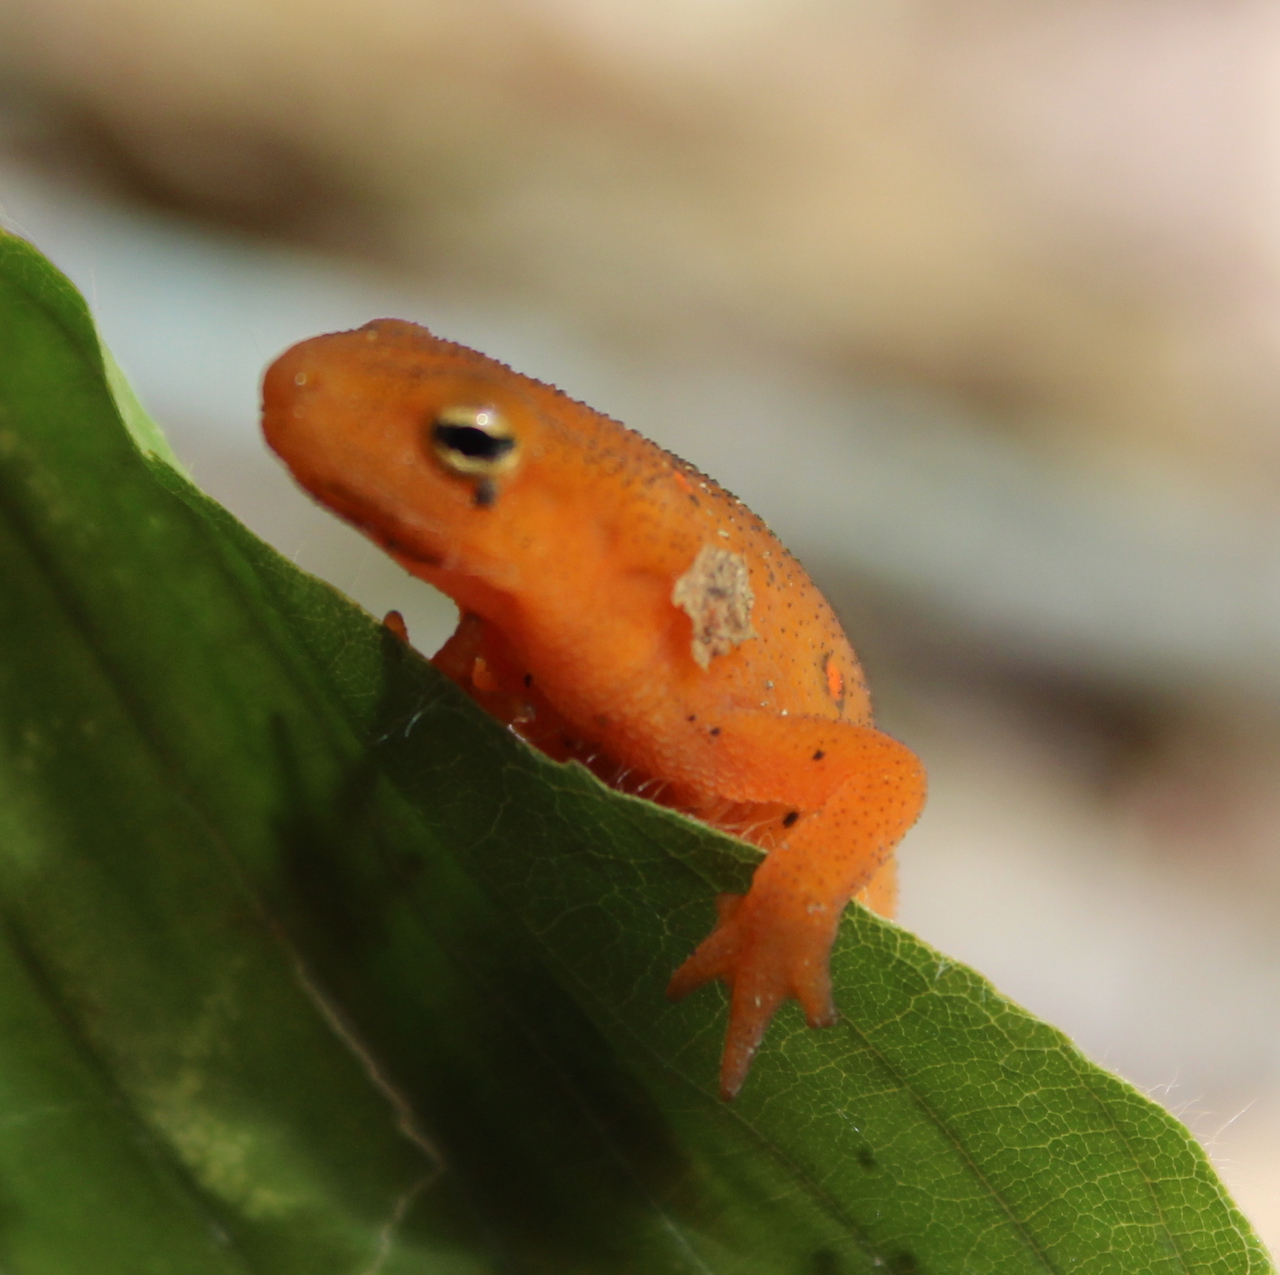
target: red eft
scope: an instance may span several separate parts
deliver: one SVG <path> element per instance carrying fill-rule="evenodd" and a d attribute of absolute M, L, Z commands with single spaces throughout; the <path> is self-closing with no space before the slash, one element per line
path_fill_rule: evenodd
<path fill-rule="evenodd" d="M 732 991 L 720 1082 L 723 1097 L 736 1096 L 777 1006 L 794 995 L 815 1028 L 836 1021 L 827 961 L 844 907 L 854 895 L 890 916 L 897 895 L 893 848 L 917 817 L 926 794 L 923 769 L 912 751 L 874 728 L 863 672 L 833 611 L 795 559 L 743 504 L 692 467 L 638 434 L 541 383 L 406 321 L 378 320 L 356 330 L 317 337 L 290 348 L 266 372 L 263 425 L 268 442 L 312 496 L 366 533 L 407 569 L 455 599 L 462 619 L 432 662 L 490 712 L 552 758 L 578 760 L 618 789 L 643 795 L 751 842 L 767 852 L 745 896 L 721 895 L 718 924 L 672 977 L 667 994 L 676 999 L 719 977 Z"/>

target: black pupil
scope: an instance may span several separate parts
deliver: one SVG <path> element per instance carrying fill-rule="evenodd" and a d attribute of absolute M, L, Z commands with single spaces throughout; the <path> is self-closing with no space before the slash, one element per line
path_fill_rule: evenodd
<path fill-rule="evenodd" d="M 511 451 L 515 444 L 514 437 L 496 437 L 475 426 L 446 424 L 437 422 L 434 426 L 434 436 L 441 445 L 470 459 L 496 461 Z"/>

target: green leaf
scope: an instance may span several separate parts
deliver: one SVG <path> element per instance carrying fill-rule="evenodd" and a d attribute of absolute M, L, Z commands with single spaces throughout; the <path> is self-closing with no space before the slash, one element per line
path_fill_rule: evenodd
<path fill-rule="evenodd" d="M 369 617 L 284 561 L 191 487 L 103 357 L 82 299 L 28 244 L 0 237 L 0 1262 L 0 1270 L 37 1275 L 161 1272 L 757 1272 L 763 1273 L 1267 1272 L 1267 1257 L 1184 1128 L 970 972 L 860 908 L 847 917 L 833 963 L 842 1023 L 813 1033 L 790 1006 L 779 1016 L 738 1102 L 714 1097 L 724 1001 L 710 990 L 671 1006 L 665 980 L 710 925 L 713 894 L 746 883 L 751 849 L 529 752 Z"/>

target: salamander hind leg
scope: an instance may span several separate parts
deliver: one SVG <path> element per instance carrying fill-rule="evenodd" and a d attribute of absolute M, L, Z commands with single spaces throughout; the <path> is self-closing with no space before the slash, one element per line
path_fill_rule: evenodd
<path fill-rule="evenodd" d="M 799 721 L 789 729 L 811 733 L 798 739 L 805 760 L 840 762 L 843 780 L 834 792 L 823 793 L 815 782 L 807 795 L 814 801 L 806 811 L 797 794 L 798 811 L 785 817 L 786 840 L 774 840 L 746 895 L 721 897 L 718 926 L 673 976 L 667 994 L 676 999 L 719 977 L 730 986 L 730 1017 L 721 1073 L 721 1095 L 730 1099 L 739 1091 L 773 1014 L 789 995 L 798 998 L 811 1027 L 829 1025 L 836 1020 L 828 961 L 844 907 L 856 892 L 883 914 L 892 911 L 895 889 L 892 849 L 918 815 L 924 796 L 923 774 L 916 756 L 894 740 L 869 728 L 833 730 Z M 759 793 L 761 799 L 777 799 L 777 792 Z"/>
<path fill-rule="evenodd" d="M 810 1027 L 830 1026 L 838 1017 L 832 998 L 828 959 L 842 909 L 810 899 L 799 899 L 793 890 L 772 888 L 763 864 L 747 896 L 723 895 L 717 899 L 719 918 L 715 929 L 672 976 L 667 995 L 676 1000 L 719 977 L 730 987 L 730 1016 L 720 1074 L 720 1095 L 728 1101 L 737 1095 L 774 1014 L 789 995 L 799 999 Z M 776 850 L 768 862 L 776 862 Z"/>

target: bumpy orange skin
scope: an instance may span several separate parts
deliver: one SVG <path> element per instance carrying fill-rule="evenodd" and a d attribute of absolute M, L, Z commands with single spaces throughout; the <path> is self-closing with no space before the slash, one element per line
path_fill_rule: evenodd
<path fill-rule="evenodd" d="M 608 781 L 743 837 L 768 851 L 746 896 L 721 896 L 719 924 L 672 978 L 668 994 L 678 998 L 718 976 L 731 987 L 731 1013 L 720 1079 L 724 1097 L 736 1095 L 776 1007 L 793 994 L 815 1027 L 835 1020 L 827 962 L 842 910 L 855 893 L 888 916 L 895 902 L 893 848 L 921 811 L 926 787 L 922 767 L 910 750 L 874 728 L 862 671 L 837 619 L 806 573 L 752 512 L 698 471 L 639 435 L 547 386 L 413 324 L 383 319 L 355 331 L 318 337 L 291 348 L 268 370 L 264 388 L 264 429 L 269 442 L 312 496 L 360 528 L 412 572 L 453 597 L 462 612 L 460 627 L 433 661 L 487 709 L 553 757 L 579 759 Z M 516 464 L 477 499 L 477 479 L 453 473 L 431 450 L 430 426 L 442 409 L 461 404 L 495 407 L 507 417 L 518 447 Z M 750 585 L 736 600 L 749 607 L 749 623 L 696 657 L 694 610 L 686 600 L 692 566 L 707 545 Z M 723 637 L 713 608 L 710 631 Z"/>

